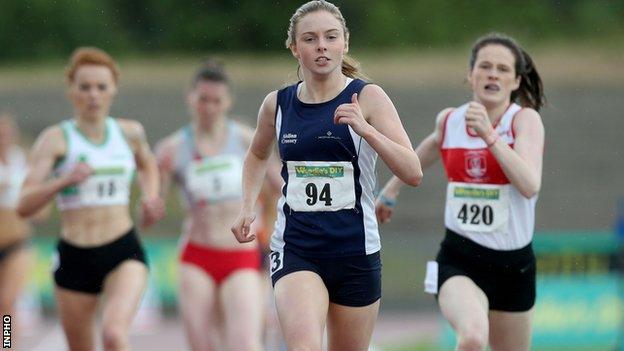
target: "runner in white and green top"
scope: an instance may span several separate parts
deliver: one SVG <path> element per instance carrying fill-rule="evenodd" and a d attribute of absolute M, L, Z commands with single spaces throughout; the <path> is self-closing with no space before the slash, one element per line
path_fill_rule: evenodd
<path fill-rule="evenodd" d="M 162 216 L 164 208 L 159 196 L 159 181 L 157 165 L 148 145 L 142 125 L 136 121 L 108 118 L 110 107 L 117 90 L 118 69 L 112 58 L 101 50 L 93 48 L 80 48 L 72 55 L 67 69 L 68 95 L 74 108 L 73 118 L 47 128 L 39 135 L 29 160 L 29 172 L 24 183 L 17 210 L 20 215 L 27 216 L 38 211 L 57 195 L 62 224 L 54 273 L 56 301 L 70 350 L 96 350 L 94 332 L 99 300 L 102 296 L 102 339 L 106 350 L 129 350 L 128 331 L 146 285 L 148 271 L 144 251 L 134 228 L 128 205 L 130 184 L 136 168 L 142 194 L 141 207 L 141 224 L 144 228 L 154 223 Z"/>

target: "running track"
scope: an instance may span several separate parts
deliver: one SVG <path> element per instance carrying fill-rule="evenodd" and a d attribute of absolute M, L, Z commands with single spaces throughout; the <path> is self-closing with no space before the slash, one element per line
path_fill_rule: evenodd
<path fill-rule="evenodd" d="M 438 316 L 427 314 L 384 314 L 379 317 L 373 337 L 373 343 L 376 347 L 375 350 L 382 350 L 385 345 L 400 345 L 418 341 L 428 341 L 435 340 L 439 334 Z M 134 351 L 151 350 L 176 350 L 183 351 L 188 350 L 184 337 L 181 320 L 174 318 L 153 318 L 149 320 L 144 320 L 141 325 L 137 322 L 132 330 L 131 337 L 132 346 Z M 24 331 L 24 336 L 20 350 L 31 351 L 63 351 L 67 350 L 61 327 L 58 319 L 50 318 L 38 322 Z"/>

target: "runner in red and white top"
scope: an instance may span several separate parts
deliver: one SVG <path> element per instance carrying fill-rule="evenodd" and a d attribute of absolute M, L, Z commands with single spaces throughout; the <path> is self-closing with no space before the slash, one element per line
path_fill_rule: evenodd
<path fill-rule="evenodd" d="M 492 350 L 529 350 L 531 339 L 531 319 L 535 296 L 535 258 L 531 244 L 534 230 L 535 206 L 541 184 L 544 130 L 539 111 L 545 101 L 541 79 L 529 55 L 512 39 L 501 34 L 493 33 L 479 39 L 472 48 L 468 77 L 473 93 L 473 100 L 459 107 L 444 109 L 437 115 L 435 131 L 424 139 L 416 150 L 424 170 L 441 158 L 448 178 L 445 213 L 446 234 L 435 261 L 428 261 L 425 291 L 436 295 L 443 315 L 451 324 L 457 335 L 457 350 L 483 350 L 489 345 Z M 377 199 L 376 210 L 379 221 L 384 224 L 391 218 L 401 184 L 395 176 L 386 185 Z"/>
<path fill-rule="evenodd" d="M 511 183 L 493 153 L 489 151 L 484 139 L 468 129 L 465 116 L 470 107 L 469 103 L 449 112 L 442 126 L 441 156 L 449 181 L 447 189 L 445 216 L 445 227 L 485 247 L 497 250 L 511 250 L 523 247 L 531 242 L 534 224 L 534 212 L 537 195 L 526 197 Z M 512 103 L 494 125 L 494 132 L 501 141 L 513 150 L 515 139 L 513 128 L 515 118 L 524 110 L 518 104 Z"/>

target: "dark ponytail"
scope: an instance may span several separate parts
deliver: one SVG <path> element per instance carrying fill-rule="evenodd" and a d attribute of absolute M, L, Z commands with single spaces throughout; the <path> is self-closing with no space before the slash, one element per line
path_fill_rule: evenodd
<path fill-rule="evenodd" d="M 514 56 L 515 60 L 515 68 L 516 76 L 521 76 L 520 87 L 511 93 L 511 101 L 518 101 L 521 106 L 533 108 L 538 111 L 543 107 L 546 101 L 542 82 L 539 74 L 530 55 L 512 38 L 500 33 L 491 33 L 478 39 L 471 50 L 470 65 L 470 69 L 473 70 L 478 53 L 482 48 L 492 44 L 504 46 L 510 50 Z"/>
<path fill-rule="evenodd" d="M 229 86 L 229 78 L 225 70 L 222 62 L 214 58 L 208 58 L 202 62 L 200 66 L 195 73 L 191 81 L 191 88 L 195 88 L 197 84 L 202 81 L 221 83 L 225 84 Z"/>
<path fill-rule="evenodd" d="M 545 100 L 542 81 L 536 69 L 533 61 L 529 55 L 525 50 L 521 49 L 525 65 L 523 70 L 520 72 L 521 80 L 519 88 L 512 93 L 511 98 L 513 100 L 519 100 L 522 106 L 528 106 L 538 111 L 543 107 Z"/>

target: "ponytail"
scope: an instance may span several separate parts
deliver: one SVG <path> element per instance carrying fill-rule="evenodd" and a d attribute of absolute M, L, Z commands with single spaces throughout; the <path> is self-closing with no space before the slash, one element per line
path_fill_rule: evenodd
<path fill-rule="evenodd" d="M 520 49 L 523 57 L 524 67 L 518 72 L 521 77 L 520 85 L 518 89 L 511 93 L 511 100 L 519 100 L 522 106 L 527 106 L 532 108 L 538 112 L 545 103 L 545 99 L 542 81 L 539 74 L 536 69 L 533 61 L 528 53 L 524 50 Z"/>
<path fill-rule="evenodd" d="M 355 79 L 359 78 L 365 80 L 371 80 L 367 76 L 360 71 L 360 65 L 358 61 L 348 55 L 344 55 L 343 57 L 341 70 L 344 75 L 351 78 Z"/>

